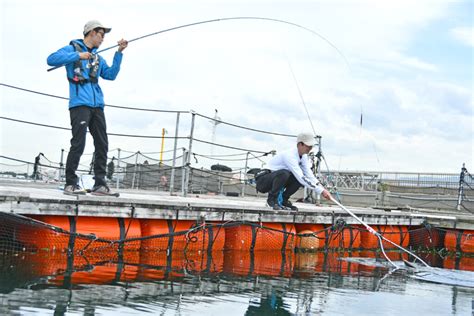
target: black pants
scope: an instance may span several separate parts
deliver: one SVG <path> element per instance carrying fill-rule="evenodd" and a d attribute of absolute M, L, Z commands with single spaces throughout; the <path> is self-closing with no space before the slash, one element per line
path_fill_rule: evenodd
<path fill-rule="evenodd" d="M 264 193 L 268 193 L 270 198 L 277 198 L 278 194 L 281 189 L 285 188 L 283 195 L 283 200 L 287 200 L 302 186 L 291 172 L 287 170 L 277 170 L 262 176 L 258 177 L 256 181 L 256 185 L 257 191 Z"/>
<path fill-rule="evenodd" d="M 72 131 L 71 145 L 66 164 L 66 185 L 74 185 L 78 183 L 78 178 L 76 174 L 80 159 L 84 150 L 86 142 L 87 128 L 88 128 L 94 140 L 95 154 L 94 165 L 95 185 L 105 185 L 106 165 L 107 161 L 108 141 L 106 130 L 106 123 L 103 109 L 99 108 L 94 108 L 86 106 L 79 106 L 70 109 L 70 116 Z"/>

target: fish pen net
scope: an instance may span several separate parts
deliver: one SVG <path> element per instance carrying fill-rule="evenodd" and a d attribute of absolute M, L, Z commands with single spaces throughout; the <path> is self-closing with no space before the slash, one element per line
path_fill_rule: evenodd
<path fill-rule="evenodd" d="M 332 225 L 315 224 L 232 221 L 223 222 L 209 221 L 120 218 L 37 215 L 24 216 L 15 214 L 0 212 L 0 248 L 3 252 L 18 251 L 31 252 L 46 251 L 76 253 L 94 252 L 98 254 L 103 252 L 132 251 L 170 252 L 175 250 L 187 252 L 207 252 L 228 250 L 233 251 L 256 251 L 275 250 L 295 252 L 324 251 L 379 250 L 378 238 L 361 225 L 349 225 L 341 218 Z M 474 231 L 437 228 L 428 224 L 418 226 L 378 225 L 372 226 L 375 231 L 396 244 L 417 252 L 433 252 L 463 256 L 471 256 L 474 252 Z M 384 240 L 383 247 L 388 250 L 396 248 Z"/>
<path fill-rule="evenodd" d="M 340 219 L 334 225 L 286 223 L 257 223 L 238 221 L 210 222 L 179 220 L 98 218 L 67 216 L 25 216 L 0 212 L 0 291 L 9 291 L 8 281 L 14 273 L 17 279 L 24 280 L 25 286 L 47 275 L 49 286 L 69 287 L 75 284 L 122 284 L 126 282 L 180 279 L 190 275 L 222 275 L 246 278 L 253 276 L 283 277 L 308 276 L 321 272 L 334 272 L 342 275 L 355 273 L 370 274 L 378 267 L 357 264 L 360 257 L 377 262 L 386 262 L 379 246 L 368 231 L 359 225 L 348 225 Z M 385 237 L 414 251 L 433 266 L 463 270 L 474 270 L 473 244 L 472 231 L 441 229 L 427 225 L 406 227 L 400 226 L 381 225 L 372 227 Z M 411 260 L 409 255 L 386 244 L 386 255 L 393 261 Z"/>

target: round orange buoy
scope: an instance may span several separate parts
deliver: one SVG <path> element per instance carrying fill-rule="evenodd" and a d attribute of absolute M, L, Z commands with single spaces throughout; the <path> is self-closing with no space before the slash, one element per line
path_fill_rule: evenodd
<path fill-rule="evenodd" d="M 447 230 L 445 237 L 445 243 L 444 241 L 445 248 L 451 251 L 463 252 L 470 253 L 474 252 L 474 230 Z"/>
<path fill-rule="evenodd" d="M 296 248 L 305 250 L 318 249 L 319 247 L 319 239 L 315 236 L 313 235 L 313 231 L 309 230 L 304 230 L 299 232 L 296 238 Z"/>
<path fill-rule="evenodd" d="M 317 265 L 320 264 L 319 259 L 319 254 L 321 253 L 313 252 L 298 252 L 295 256 L 295 270 L 297 270 L 299 276 L 304 276 L 303 272 L 304 273 L 309 273 L 308 276 L 312 276 Z"/>
<path fill-rule="evenodd" d="M 297 231 L 310 230 L 314 233 L 316 233 L 319 240 L 319 248 L 325 248 L 326 246 L 329 248 L 333 248 L 352 249 L 360 247 L 360 228 L 353 226 L 345 226 L 342 230 L 334 231 L 329 228 L 332 226 L 326 225 L 325 229 L 325 226 L 321 224 L 295 224 Z"/>
<path fill-rule="evenodd" d="M 295 224 L 296 231 L 301 234 L 305 231 L 315 234 L 315 237 L 302 238 L 306 240 L 304 242 L 310 243 L 316 249 L 320 248 L 324 248 L 326 238 L 324 231 L 324 225 L 320 224 Z M 298 249 L 302 241 L 301 237 L 297 235 L 296 239 L 297 247 Z M 302 248 L 305 249 L 313 249 L 311 248 Z M 317 241 L 317 246 L 316 244 Z"/>

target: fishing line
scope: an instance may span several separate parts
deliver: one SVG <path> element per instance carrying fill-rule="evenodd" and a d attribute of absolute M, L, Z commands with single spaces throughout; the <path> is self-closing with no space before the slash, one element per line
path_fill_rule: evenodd
<path fill-rule="evenodd" d="M 317 135 L 311 118 L 305 102 L 300 88 L 297 80 L 294 73 L 290 62 L 288 58 L 287 59 L 287 60 L 289 67 L 291 73 L 296 86 L 300 97 L 305 110 L 309 121 L 311 125 L 313 132 L 314 135 Z"/>
<path fill-rule="evenodd" d="M 338 48 L 326 38 L 317 32 L 306 27 L 292 22 L 278 19 L 262 17 L 228 17 L 224 18 L 220 18 L 214 19 L 195 22 L 174 27 L 162 30 L 148 34 L 129 40 L 128 43 L 136 41 L 163 33 L 194 26 L 204 24 L 216 22 L 235 20 L 256 20 L 272 22 L 280 23 L 285 24 L 299 28 L 309 32 L 315 35 L 327 43 L 336 50 L 336 51 L 343 59 L 347 66 L 350 68 L 346 58 Z M 96 55 L 97 54 L 114 48 L 119 46 L 118 44 L 107 48 L 97 51 Z M 51 68 L 47 70 L 48 72 L 62 67 L 66 65 L 65 63 L 64 65 L 56 66 Z"/>
<path fill-rule="evenodd" d="M 393 265 L 397 268 L 398 268 L 388 257 L 385 252 L 384 249 L 382 242 L 382 239 L 396 247 L 412 256 L 416 259 L 423 263 L 426 267 L 431 268 L 428 264 L 412 252 L 397 244 L 388 239 L 375 230 L 353 213 L 332 197 L 331 196 L 331 201 L 333 202 L 345 211 L 355 219 L 361 224 L 371 233 L 379 239 L 379 242 L 382 252 L 387 260 Z"/>

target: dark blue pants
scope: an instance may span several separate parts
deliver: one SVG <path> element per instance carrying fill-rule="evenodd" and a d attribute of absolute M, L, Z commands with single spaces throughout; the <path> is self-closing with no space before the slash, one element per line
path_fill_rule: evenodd
<path fill-rule="evenodd" d="M 95 153 L 94 154 L 94 163 L 95 185 L 105 185 L 106 166 L 107 160 L 108 142 L 105 117 L 103 109 L 99 108 L 94 108 L 86 106 L 79 106 L 70 109 L 70 116 L 72 131 L 71 146 L 68 155 L 66 165 L 66 185 L 74 185 L 78 183 L 78 178 L 76 174 L 80 159 L 84 150 L 86 142 L 87 128 L 88 128 L 94 140 Z"/>
<path fill-rule="evenodd" d="M 262 176 L 258 177 L 256 181 L 256 185 L 257 191 L 264 193 L 268 192 L 269 196 L 273 198 L 277 198 L 278 194 L 281 189 L 285 188 L 283 195 L 283 200 L 287 200 L 302 186 L 291 172 L 287 170 L 277 170 Z"/>

